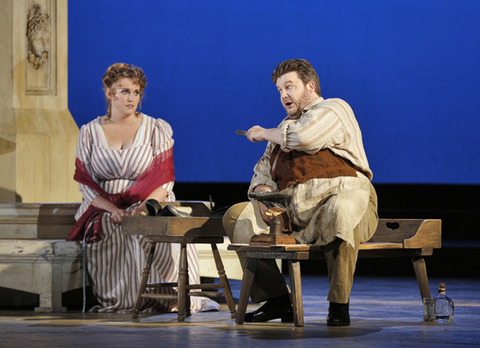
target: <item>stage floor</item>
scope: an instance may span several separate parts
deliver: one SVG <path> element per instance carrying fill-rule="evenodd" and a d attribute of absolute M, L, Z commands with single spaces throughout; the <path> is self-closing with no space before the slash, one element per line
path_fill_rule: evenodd
<path fill-rule="evenodd" d="M 305 321 L 305 326 L 297 329 L 293 324 L 274 321 L 268 323 L 236 325 L 224 303 L 219 312 L 195 313 L 183 323 L 178 323 L 174 313 L 144 316 L 133 322 L 128 314 L 115 314 L 83 313 L 77 310 L 59 314 L 47 314 L 35 313 L 31 310 L 0 310 L 0 344 L 1 348 L 20 347 L 103 347 L 199 347 L 314 347 L 322 345 L 333 347 L 406 347 L 435 346 L 439 347 L 480 346 L 480 279 L 429 279 L 432 296 L 439 282 L 446 282 L 447 294 L 455 303 L 455 313 L 453 322 L 444 324 L 423 322 L 422 305 L 415 277 L 375 277 L 357 276 L 352 290 L 350 307 L 351 323 L 350 327 L 329 327 L 325 324 L 328 305 L 326 299 L 328 288 L 326 276 L 307 275 L 302 278 Z M 238 300 L 240 289 L 240 281 L 231 280 L 233 296 Z M 255 309 L 259 305 L 250 304 L 247 311 Z"/>

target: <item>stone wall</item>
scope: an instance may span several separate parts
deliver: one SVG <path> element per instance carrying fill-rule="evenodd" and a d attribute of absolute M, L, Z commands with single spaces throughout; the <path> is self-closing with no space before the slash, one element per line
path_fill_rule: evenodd
<path fill-rule="evenodd" d="M 0 202 L 22 202 L 37 203 L 60 202 L 80 202 L 81 198 L 77 185 L 73 179 L 78 128 L 68 109 L 68 0 L 1 0 L 0 5 L 0 82 L 0 169 Z"/>

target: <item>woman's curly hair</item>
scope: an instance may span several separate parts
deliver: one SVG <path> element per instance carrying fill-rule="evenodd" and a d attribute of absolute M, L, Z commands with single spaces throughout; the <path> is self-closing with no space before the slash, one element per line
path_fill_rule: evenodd
<path fill-rule="evenodd" d="M 141 108 L 141 100 L 144 96 L 144 90 L 147 83 L 145 75 L 142 69 L 138 67 L 129 64 L 121 63 L 115 63 L 109 67 L 103 76 L 102 80 L 104 87 L 105 93 L 107 93 L 107 89 L 110 91 L 109 96 L 112 97 L 115 93 L 114 88 L 113 88 L 118 81 L 123 78 L 128 78 L 132 80 L 134 84 L 137 84 L 140 88 L 140 99 L 139 108 Z M 106 94 L 106 98 L 108 103 L 107 112 L 107 118 L 111 118 L 111 101 Z"/>

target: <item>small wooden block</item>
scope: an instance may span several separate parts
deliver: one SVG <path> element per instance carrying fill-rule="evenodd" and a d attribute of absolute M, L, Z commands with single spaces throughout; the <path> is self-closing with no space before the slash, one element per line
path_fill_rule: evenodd
<path fill-rule="evenodd" d="M 263 234 L 261 235 L 257 235 L 251 238 L 249 245 L 269 246 L 274 245 L 286 245 L 297 244 L 297 241 L 293 237 L 289 235 L 267 234 Z"/>

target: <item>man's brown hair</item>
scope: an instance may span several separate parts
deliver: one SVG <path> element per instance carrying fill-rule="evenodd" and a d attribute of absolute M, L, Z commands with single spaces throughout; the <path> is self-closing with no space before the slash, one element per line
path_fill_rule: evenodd
<path fill-rule="evenodd" d="M 312 66 L 307 60 L 303 59 L 289 59 L 291 60 L 284 61 L 277 66 L 272 74 L 271 78 L 273 83 L 276 84 L 277 80 L 282 76 L 287 73 L 292 72 L 297 72 L 299 77 L 305 85 L 312 80 L 315 84 L 315 91 L 320 97 L 320 85 L 319 78 L 316 72 Z"/>

